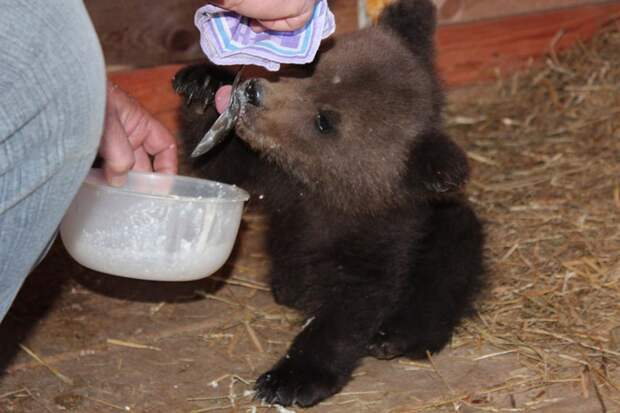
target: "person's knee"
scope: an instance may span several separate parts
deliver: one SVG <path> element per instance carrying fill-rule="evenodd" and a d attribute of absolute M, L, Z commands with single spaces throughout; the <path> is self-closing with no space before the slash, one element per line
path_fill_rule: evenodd
<path fill-rule="evenodd" d="M 102 131 L 104 119 L 106 95 L 106 81 L 105 66 L 100 44 L 89 17 L 81 0 L 71 0 L 64 3 L 66 15 L 60 17 L 60 21 L 64 21 L 68 29 L 61 34 L 62 40 L 67 47 L 60 54 L 55 56 L 58 66 L 51 69 L 49 75 L 60 82 L 54 91 L 54 102 L 59 106 L 54 109 L 60 111 L 63 124 L 56 125 L 63 135 L 63 144 L 66 152 L 64 157 L 78 156 L 85 154 L 94 154 L 98 146 Z"/>
<path fill-rule="evenodd" d="M 106 97 L 104 62 L 97 37 L 81 0 L 13 0 L 3 3 L 0 15 L 0 124 L 0 235 L 0 321 L 21 284 L 53 234 L 94 158 L 102 132 Z"/>
<path fill-rule="evenodd" d="M 94 155 L 101 135 L 105 105 L 105 67 L 99 43 L 91 22 L 81 0 L 70 0 L 50 3 L 45 0 L 18 0 L 11 3 L 0 18 L 0 47 L 7 55 L 0 64 L 5 82 L 1 86 L 0 119 L 9 119 L 0 128 L 0 138 L 4 138 L 29 125 L 33 131 L 24 131 L 22 144 L 27 145 L 31 143 L 48 147 L 57 153 L 61 159 Z M 4 45 L 2 39 L 7 39 Z"/>

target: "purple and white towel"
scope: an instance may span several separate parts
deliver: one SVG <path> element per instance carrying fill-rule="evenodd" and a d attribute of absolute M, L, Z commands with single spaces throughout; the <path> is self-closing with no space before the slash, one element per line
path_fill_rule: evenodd
<path fill-rule="evenodd" d="M 249 64 L 262 66 L 271 71 L 278 71 L 281 64 L 305 64 L 313 61 L 320 45 L 321 40 L 331 35 L 335 30 L 335 17 L 328 7 L 327 0 L 318 0 L 315 6 L 312 17 L 304 27 L 295 31 L 287 32 L 268 31 L 257 33 L 252 30 L 250 24 L 250 19 L 213 5 L 207 5 L 199 9 L 195 16 L 195 23 L 201 34 L 201 46 L 204 52 L 213 63 L 220 65 L 245 65 Z"/>

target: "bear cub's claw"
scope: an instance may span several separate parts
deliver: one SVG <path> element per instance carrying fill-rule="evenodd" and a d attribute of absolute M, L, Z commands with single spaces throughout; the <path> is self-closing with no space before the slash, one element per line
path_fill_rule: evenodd
<path fill-rule="evenodd" d="M 214 102 L 215 95 L 219 87 L 223 85 L 231 76 L 208 65 L 200 64 L 187 67 L 179 71 L 175 76 L 172 82 L 174 90 L 183 97 L 185 105 L 189 107 L 196 103 L 198 110 L 203 111 Z"/>
<path fill-rule="evenodd" d="M 381 330 L 373 337 L 367 347 L 368 354 L 372 357 L 382 360 L 390 360 L 405 355 L 407 346 L 405 340 L 401 339 L 397 336 Z"/>
<path fill-rule="evenodd" d="M 256 392 L 255 398 L 260 399 L 269 404 L 276 404 L 287 407 L 295 404 L 301 407 L 309 407 L 318 403 L 337 392 L 340 388 L 336 375 L 320 366 L 313 365 L 312 361 L 294 361 L 289 358 L 284 358 L 272 369 L 258 378 L 255 388 Z"/>

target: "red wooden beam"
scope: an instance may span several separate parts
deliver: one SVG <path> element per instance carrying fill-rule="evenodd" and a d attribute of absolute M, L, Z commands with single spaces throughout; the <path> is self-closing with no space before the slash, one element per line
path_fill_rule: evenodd
<path fill-rule="evenodd" d="M 550 52 L 552 46 L 558 51 L 571 46 L 579 40 L 587 40 L 606 24 L 613 20 L 620 18 L 620 0 L 606 3 L 556 10 L 537 14 L 523 15 L 470 23 L 442 26 L 437 34 L 438 52 L 438 66 L 446 84 L 454 86 L 464 85 L 490 79 L 494 76 L 494 72 L 498 67 L 503 73 L 514 71 L 530 59 L 542 56 Z"/>
<path fill-rule="evenodd" d="M 460 86 L 491 79 L 498 67 L 504 74 L 523 66 L 530 58 L 543 56 L 551 51 L 552 43 L 557 52 L 574 44 L 579 40 L 587 40 L 603 26 L 613 20 L 620 19 L 620 0 L 606 3 L 571 8 L 535 14 L 516 16 L 470 23 L 441 26 L 437 33 L 438 53 L 438 67 L 447 86 Z M 135 97 L 170 129 L 174 131 L 178 130 L 176 113 L 180 100 L 171 89 L 171 81 L 174 74 L 181 66 L 176 64 L 148 69 L 110 73 L 109 77 L 123 89 Z"/>
<path fill-rule="evenodd" d="M 107 74 L 111 81 L 115 83 L 122 89 L 134 97 L 151 113 L 160 120 L 171 130 L 176 132 L 178 128 L 177 112 L 181 101 L 180 97 L 173 91 L 171 83 L 175 73 L 184 65 L 167 65 L 153 68 L 114 72 Z"/>

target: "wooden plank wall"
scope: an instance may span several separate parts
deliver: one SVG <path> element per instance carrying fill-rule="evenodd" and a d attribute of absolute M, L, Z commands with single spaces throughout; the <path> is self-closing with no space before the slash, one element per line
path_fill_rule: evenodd
<path fill-rule="evenodd" d="M 443 23 L 458 23 L 475 21 L 483 19 L 494 18 L 512 15 L 536 13 L 542 11 L 585 5 L 604 2 L 604 0 L 434 0 L 438 7 L 439 11 L 439 17 Z"/>
<path fill-rule="evenodd" d="M 196 9 L 205 4 L 205 0 L 85 0 L 86 6 L 99 36 L 108 65 L 148 67 L 173 62 L 185 62 L 196 58 L 201 53 L 198 41 L 198 35 L 193 23 L 193 14 Z"/>
<path fill-rule="evenodd" d="M 605 0 L 432 0 L 438 8 L 438 16 L 441 24 L 472 22 L 478 20 L 538 12 L 603 2 Z M 395 0 L 357 0 L 366 10 L 366 14 L 361 14 L 362 26 L 376 20 L 382 8 Z"/>
<path fill-rule="evenodd" d="M 196 9 L 205 4 L 207 0 L 84 0 L 100 37 L 108 65 L 119 67 L 147 67 L 171 63 L 186 62 L 203 58 L 198 42 L 198 33 L 193 24 L 193 16 Z M 434 0 L 438 6 L 441 22 L 445 24 L 464 22 L 509 15 L 581 5 L 599 3 L 605 0 Z M 358 28 L 358 0 L 328 0 L 337 17 L 338 33 L 348 32 Z"/>

